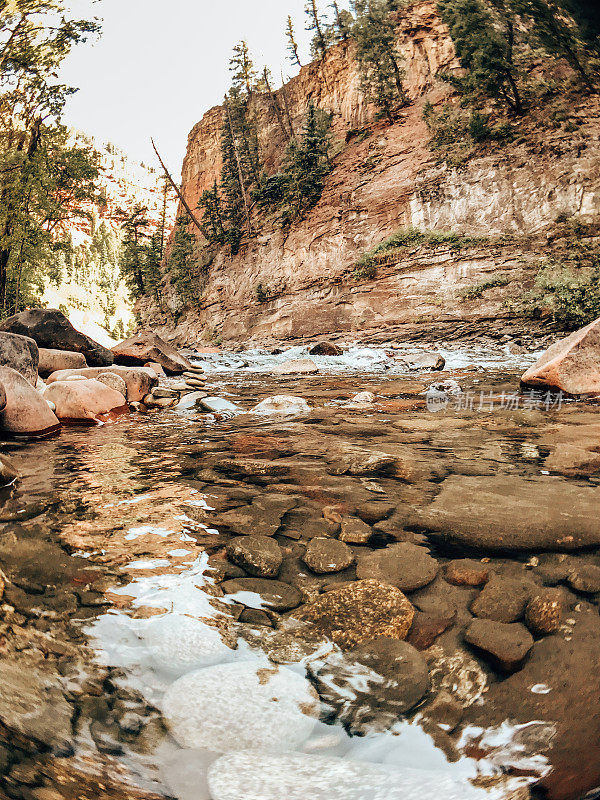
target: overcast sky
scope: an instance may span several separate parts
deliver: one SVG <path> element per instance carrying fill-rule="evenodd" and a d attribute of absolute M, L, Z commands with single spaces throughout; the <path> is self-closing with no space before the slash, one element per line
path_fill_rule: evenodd
<path fill-rule="evenodd" d="M 247 40 L 258 66 L 268 65 L 277 77 L 282 67 L 288 76 L 294 73 L 286 52 L 285 21 L 288 13 L 292 14 L 305 62 L 308 58 L 309 34 L 305 32 L 304 0 L 141 0 L 71 0 L 70 7 L 79 15 L 95 15 L 103 18 L 103 33 L 98 41 L 77 47 L 64 67 L 62 79 L 80 89 L 69 101 L 65 121 L 103 141 L 108 140 L 127 151 L 133 158 L 156 164 L 149 142 L 153 135 L 174 174 L 179 177 L 189 131 L 207 109 L 220 102 L 229 84 L 228 61 L 233 45 L 243 37 Z M 329 0 L 321 0 L 321 7 L 326 10 Z"/>

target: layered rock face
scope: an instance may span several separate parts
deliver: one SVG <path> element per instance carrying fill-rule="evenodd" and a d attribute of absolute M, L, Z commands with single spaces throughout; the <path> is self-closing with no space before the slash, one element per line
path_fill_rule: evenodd
<path fill-rule="evenodd" d="M 308 98 L 334 115 L 332 129 L 336 143 L 333 171 L 317 206 L 287 232 L 267 222 L 260 235 L 244 242 L 237 257 L 219 251 L 212 263 L 202 298 L 175 323 L 146 299 L 139 312 L 163 333 L 181 343 L 196 341 L 205 332 L 226 339 L 263 341 L 270 338 L 299 338 L 335 332 L 362 332 L 422 322 L 489 319 L 507 316 L 506 300 L 518 296 L 538 272 L 547 243 L 545 232 L 562 213 L 574 214 L 584 221 L 594 221 L 600 210 L 600 176 L 594 167 L 599 154 L 600 107 L 596 99 L 585 98 L 585 106 L 572 110 L 582 124 L 576 133 L 557 129 L 531 130 L 512 143 L 491 149 L 456 167 L 438 164 L 438 155 L 429 148 L 430 135 L 423 117 L 424 103 L 440 104 L 451 91 L 438 75 L 459 69 L 451 39 L 432 2 L 418 2 L 404 11 L 399 23 L 399 38 L 405 61 L 406 87 L 411 103 L 393 126 L 376 121 L 375 109 L 364 102 L 352 44 L 332 47 L 323 63 L 309 64 L 276 95 L 281 108 L 289 107 L 295 130 L 300 130 Z M 512 235 L 516 240 L 499 246 L 484 242 L 459 250 L 449 247 L 411 249 L 380 269 L 375 278 L 357 280 L 352 271 L 358 257 L 397 229 L 411 226 L 481 237 Z M 190 133 L 181 186 L 191 208 L 220 175 L 221 106 L 210 110 Z M 267 95 L 255 98 L 262 155 L 268 172 L 275 173 L 284 152 L 286 141 Z M 462 291 L 501 272 L 506 278 L 504 288 L 486 294 L 470 305 L 461 299 Z M 180 311 L 180 302 L 168 285 L 164 296 L 173 310 Z M 261 303 L 255 290 L 259 283 L 269 298 Z"/>

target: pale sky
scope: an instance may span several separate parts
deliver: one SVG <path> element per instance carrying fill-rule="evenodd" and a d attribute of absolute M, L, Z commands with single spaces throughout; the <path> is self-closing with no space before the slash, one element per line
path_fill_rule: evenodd
<path fill-rule="evenodd" d="M 287 76 L 295 73 L 287 58 L 285 24 L 288 13 L 292 14 L 304 64 L 308 61 L 308 35 L 305 31 L 304 0 L 124 0 L 71 0 L 69 7 L 79 15 L 103 17 L 103 34 L 98 42 L 81 45 L 74 50 L 64 68 L 61 79 L 80 90 L 68 102 L 65 122 L 103 141 L 111 141 L 134 158 L 156 166 L 149 139 L 153 136 L 174 176 L 179 177 L 189 131 L 207 109 L 220 102 L 229 84 L 228 61 L 233 46 L 243 37 L 247 40 L 257 66 L 269 65 L 278 85 L 281 67 Z M 330 0 L 321 0 L 322 10 L 327 8 Z"/>

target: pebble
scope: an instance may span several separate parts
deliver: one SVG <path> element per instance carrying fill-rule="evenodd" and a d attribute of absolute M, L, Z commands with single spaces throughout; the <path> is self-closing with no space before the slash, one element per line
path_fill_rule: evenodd
<path fill-rule="evenodd" d="M 299 748 L 312 733 L 318 713 L 318 705 L 315 694 L 308 680 L 285 667 L 265 667 L 261 662 L 249 661 L 216 666 L 190 673 L 171 685 L 164 696 L 162 707 L 163 715 L 170 730 L 176 741 L 184 748 L 204 748 L 220 752 L 246 750 L 271 753 L 282 753 Z"/>
<path fill-rule="evenodd" d="M 350 547 L 343 542 L 333 539 L 317 537 L 312 539 L 307 547 L 302 559 L 312 571 L 318 574 L 325 574 L 339 572 L 351 566 L 354 562 L 354 555 Z"/>
<path fill-rule="evenodd" d="M 362 579 L 372 578 L 387 584 L 395 586 L 405 592 L 414 591 L 427 585 L 435 579 L 439 569 L 437 561 L 423 548 L 407 542 L 392 545 L 382 550 L 375 551 L 359 558 L 357 569 L 357 578 Z"/>
<path fill-rule="evenodd" d="M 178 675 L 203 667 L 229 661 L 235 656 L 234 651 L 227 647 L 217 629 L 211 627 L 202 621 L 189 616 L 177 614 L 168 614 L 151 620 L 144 627 L 144 640 L 154 663 L 163 671 L 169 674 Z"/>
<path fill-rule="evenodd" d="M 282 564 L 283 556 L 281 548 L 276 541 L 268 537 L 262 536 L 241 536 L 231 541 L 227 546 L 227 554 L 231 561 L 246 570 L 249 574 L 260 577 L 276 577 Z"/>

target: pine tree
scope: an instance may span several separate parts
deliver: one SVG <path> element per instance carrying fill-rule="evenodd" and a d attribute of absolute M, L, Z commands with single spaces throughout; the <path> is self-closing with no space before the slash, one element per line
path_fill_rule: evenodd
<path fill-rule="evenodd" d="M 167 265 L 172 282 L 176 287 L 180 296 L 188 303 L 196 299 L 197 289 L 196 284 L 199 268 L 199 261 L 195 249 L 195 238 L 187 228 L 190 220 L 186 217 L 180 217 L 177 221 L 173 238 L 173 242 Z"/>
<path fill-rule="evenodd" d="M 243 40 L 235 46 L 229 64 L 229 68 L 232 75 L 232 86 L 240 93 L 245 92 L 248 97 L 251 95 L 256 85 L 257 75 L 246 40 Z"/>
<path fill-rule="evenodd" d="M 351 37 L 354 20 L 351 13 L 344 9 L 340 9 L 337 0 L 334 0 L 331 6 L 334 13 L 334 37 L 337 42 L 345 42 Z"/>
<path fill-rule="evenodd" d="M 204 213 L 202 223 L 203 232 L 208 242 L 212 245 L 222 245 L 226 244 L 228 240 L 226 230 L 225 214 L 216 179 L 212 188 L 203 192 L 199 202 L 199 207 L 203 209 Z"/>
<path fill-rule="evenodd" d="M 287 18 L 286 35 L 288 42 L 288 48 L 289 56 L 288 57 L 291 63 L 300 67 L 302 66 L 299 56 L 298 46 L 296 41 L 292 18 L 289 14 Z"/>
<path fill-rule="evenodd" d="M 403 85 L 404 71 L 402 67 L 402 57 L 398 50 L 396 36 L 395 24 L 384 0 L 357 0 L 352 4 L 357 18 L 352 32 L 357 43 L 357 59 L 361 75 L 362 87 L 366 97 L 377 106 L 391 123 L 394 119 L 394 113 L 397 108 L 408 103 Z"/>
<path fill-rule="evenodd" d="M 311 51 L 314 58 L 324 59 L 330 42 L 330 36 L 327 29 L 326 24 L 319 11 L 316 0 L 307 0 L 305 8 L 305 12 L 308 18 L 306 30 L 313 32 L 314 36 L 311 45 Z"/>
<path fill-rule="evenodd" d="M 228 98 L 225 98 L 225 108 L 224 121 L 221 133 L 221 148 L 222 158 L 221 187 L 224 197 L 224 218 L 226 222 L 226 234 L 227 240 L 233 254 L 238 252 L 243 233 L 244 216 L 249 227 L 250 223 L 248 203 L 240 157 L 236 142 L 232 116 L 230 111 Z"/>

